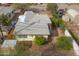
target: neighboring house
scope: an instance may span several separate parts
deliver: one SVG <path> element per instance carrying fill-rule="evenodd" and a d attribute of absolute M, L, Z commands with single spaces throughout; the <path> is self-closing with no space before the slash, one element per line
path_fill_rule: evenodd
<path fill-rule="evenodd" d="M 0 15 L 5 14 L 3 15 L 7 15 L 10 19 L 11 18 L 14 16 L 14 9 L 10 7 L 8 7 L 0 6 Z"/>
<path fill-rule="evenodd" d="M 79 24 L 79 12 L 77 12 L 77 11 L 73 9 L 69 9 L 68 11 L 67 9 L 67 13 L 61 18 L 65 21 L 71 21 L 77 23 L 75 24 Z"/>
<path fill-rule="evenodd" d="M 34 13 L 31 11 L 27 11 L 23 14 L 25 15 L 21 15 L 17 18 L 19 18 L 14 30 L 14 34 L 15 34 L 17 40 L 21 41 L 25 40 L 26 41 L 34 41 L 32 40 L 36 37 L 34 36 L 42 36 L 46 38 L 48 38 L 48 35 L 50 35 L 50 30 L 48 24 L 51 24 L 51 22 L 48 16 L 47 15 L 43 15 Z"/>

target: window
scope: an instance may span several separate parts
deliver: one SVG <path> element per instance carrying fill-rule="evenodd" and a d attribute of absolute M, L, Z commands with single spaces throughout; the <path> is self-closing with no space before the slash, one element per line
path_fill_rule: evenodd
<path fill-rule="evenodd" d="M 27 35 L 18 35 L 19 38 L 27 38 Z"/>

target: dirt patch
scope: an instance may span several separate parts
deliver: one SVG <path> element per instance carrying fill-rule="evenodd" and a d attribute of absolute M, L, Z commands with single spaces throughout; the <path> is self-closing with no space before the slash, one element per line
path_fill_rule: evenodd
<path fill-rule="evenodd" d="M 59 50 L 55 47 L 55 43 L 54 45 L 51 41 L 51 43 L 41 46 L 33 46 L 33 48 L 31 48 L 31 50 L 32 54 L 30 55 L 37 56 L 75 56 L 75 54 L 73 50 L 74 49 L 68 50 Z"/>

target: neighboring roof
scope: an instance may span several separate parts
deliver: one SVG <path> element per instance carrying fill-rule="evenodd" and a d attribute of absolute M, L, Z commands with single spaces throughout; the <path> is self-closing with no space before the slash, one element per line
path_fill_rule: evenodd
<path fill-rule="evenodd" d="M 2 44 L 1 48 L 14 48 L 16 44 L 16 40 L 4 40 L 3 44 Z"/>
<path fill-rule="evenodd" d="M 79 15 L 79 11 L 78 13 L 77 11 L 73 9 L 70 9 L 66 12 L 69 14 L 74 18 L 75 16 Z"/>
<path fill-rule="evenodd" d="M 25 20 L 24 21 L 24 17 L 23 19 L 24 15 L 22 18 L 19 18 L 17 23 L 15 27 L 15 33 L 19 35 L 31 34 L 38 35 L 49 35 L 50 34 L 48 26 L 48 23 L 52 23 L 51 22 L 48 16 L 46 15 L 35 14 L 35 13 L 30 16 L 29 16 L 29 19 L 27 16 L 28 13 L 30 15 L 31 13 L 30 14 L 27 12 L 25 16 Z M 29 12 L 30 12 L 30 11 L 29 10 Z"/>
<path fill-rule="evenodd" d="M 2 14 L 6 15 L 7 13 L 11 13 L 13 10 L 13 8 L 9 7 L 0 6 L 0 14 Z"/>

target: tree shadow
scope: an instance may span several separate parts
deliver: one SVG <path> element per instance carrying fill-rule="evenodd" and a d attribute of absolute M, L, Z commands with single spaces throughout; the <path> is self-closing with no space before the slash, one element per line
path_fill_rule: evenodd
<path fill-rule="evenodd" d="M 57 27 L 53 26 L 51 28 L 50 35 L 48 37 L 48 42 L 51 42 L 52 41 L 54 37 L 58 36 L 58 32 Z"/>

